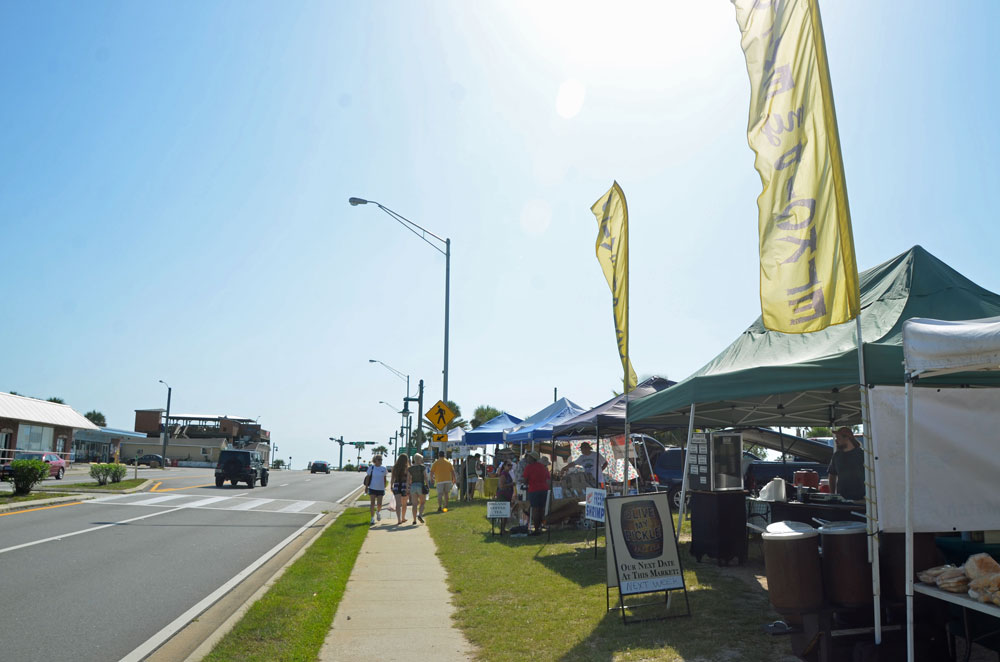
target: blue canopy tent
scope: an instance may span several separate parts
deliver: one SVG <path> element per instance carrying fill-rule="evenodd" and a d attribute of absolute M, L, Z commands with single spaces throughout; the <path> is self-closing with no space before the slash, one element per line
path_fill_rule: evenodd
<path fill-rule="evenodd" d="M 551 440 L 553 428 L 562 423 L 587 411 L 566 398 L 561 398 L 530 417 L 514 430 L 506 435 L 506 442 L 520 444 Z"/>
<path fill-rule="evenodd" d="M 504 434 L 513 429 L 524 421 L 504 412 L 494 418 L 471 430 L 466 431 L 463 440 L 464 445 L 488 445 L 505 443 Z"/>

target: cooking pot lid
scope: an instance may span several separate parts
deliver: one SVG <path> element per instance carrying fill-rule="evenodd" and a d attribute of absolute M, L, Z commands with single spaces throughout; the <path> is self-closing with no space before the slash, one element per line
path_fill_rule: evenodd
<path fill-rule="evenodd" d="M 824 525 L 819 528 L 819 532 L 824 535 L 845 535 L 862 534 L 866 533 L 866 526 L 863 522 L 853 521 L 840 521 L 836 522 L 831 522 Z"/>
<path fill-rule="evenodd" d="M 769 540 L 779 540 L 802 539 L 816 537 L 818 534 L 817 530 L 807 523 L 792 521 L 781 521 L 769 524 L 762 535 L 762 539 Z"/>

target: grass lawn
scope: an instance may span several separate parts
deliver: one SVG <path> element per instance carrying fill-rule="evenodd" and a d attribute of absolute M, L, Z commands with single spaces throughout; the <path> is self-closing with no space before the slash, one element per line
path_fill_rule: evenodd
<path fill-rule="evenodd" d="M 670 612 L 678 617 L 623 626 L 619 611 L 606 612 L 604 539 L 602 534 L 595 560 L 592 534 L 585 531 L 553 531 L 551 543 L 544 536 L 520 538 L 492 537 L 483 499 L 471 504 L 451 502 L 448 514 L 437 514 L 433 494 L 429 500 L 427 522 L 454 594 L 457 624 L 480 650 L 482 660 L 635 661 L 743 662 L 793 660 L 787 640 L 765 636 L 760 626 L 779 618 L 771 609 L 765 592 L 758 585 L 712 563 L 697 563 L 688 553 L 689 542 L 681 542 L 680 553 L 692 616 L 684 616 L 684 592 L 673 592 Z M 630 616 L 640 618 L 668 613 L 662 606 L 633 611 Z M 629 597 L 627 604 L 656 599 L 653 595 Z M 613 592 L 612 605 L 617 604 L 617 592 Z"/>
<path fill-rule="evenodd" d="M 115 491 L 119 491 L 133 488 L 143 484 L 148 479 L 126 479 L 116 483 L 109 483 L 105 485 L 99 485 L 96 481 L 84 483 L 77 483 L 64 485 L 59 488 L 64 489 L 79 489 Z"/>
<path fill-rule="evenodd" d="M 204 660 L 208 662 L 244 662 L 248 661 L 275 662 L 316 659 L 331 625 L 359 551 L 369 528 L 368 508 L 350 508 L 341 514 L 338 518 L 281 577 L 258 602 L 251 607 L 241 621 L 223 639 Z"/>
<path fill-rule="evenodd" d="M 70 496 L 68 494 L 47 492 L 34 492 L 27 495 L 21 496 L 13 496 L 7 493 L 0 497 L 0 505 L 23 502 L 67 496 Z"/>

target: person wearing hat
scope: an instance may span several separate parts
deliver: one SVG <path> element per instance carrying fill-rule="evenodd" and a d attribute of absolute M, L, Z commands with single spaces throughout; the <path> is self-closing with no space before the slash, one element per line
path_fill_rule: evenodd
<path fill-rule="evenodd" d="M 850 428 L 841 426 L 835 433 L 836 450 L 833 455 L 828 469 L 830 489 L 832 493 L 839 494 L 849 500 L 860 500 L 865 498 L 864 469 L 864 452 Z"/>
<path fill-rule="evenodd" d="M 566 470 L 573 466 L 581 466 L 585 471 L 588 477 L 596 477 L 598 488 L 605 483 L 604 470 L 609 464 L 604 457 L 598 453 L 593 452 L 591 444 L 587 442 L 583 442 L 580 447 L 581 455 L 567 465 Z"/>
<path fill-rule="evenodd" d="M 527 485 L 527 494 L 531 515 L 531 520 L 534 530 L 529 535 L 540 535 L 543 516 L 549 490 L 550 474 L 548 468 L 540 461 L 540 454 L 536 451 L 528 451 L 527 456 L 527 464 L 523 473 L 523 478 Z"/>

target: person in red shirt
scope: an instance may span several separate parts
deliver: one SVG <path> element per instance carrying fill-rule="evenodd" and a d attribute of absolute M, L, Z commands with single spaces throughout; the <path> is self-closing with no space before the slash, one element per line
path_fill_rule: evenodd
<path fill-rule="evenodd" d="M 527 484 L 527 496 L 531 511 L 531 519 L 534 529 L 529 535 L 537 536 L 541 534 L 541 525 L 549 489 L 550 473 L 546 466 L 539 461 L 540 457 L 539 452 L 531 451 L 527 454 L 528 462 L 523 473 L 523 479 Z"/>

